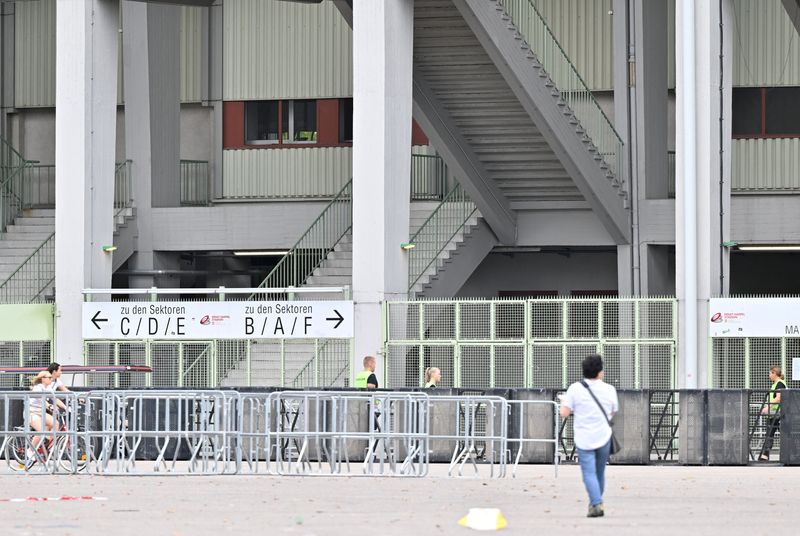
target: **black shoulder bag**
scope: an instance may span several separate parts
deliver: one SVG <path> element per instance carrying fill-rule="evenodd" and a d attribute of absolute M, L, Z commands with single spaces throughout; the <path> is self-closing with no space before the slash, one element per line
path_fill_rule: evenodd
<path fill-rule="evenodd" d="M 612 429 L 610 452 L 610 454 L 615 454 L 619 452 L 622 448 L 622 446 L 615 436 L 611 420 L 608 417 L 604 409 L 599 401 L 588 385 L 584 380 L 581 380 L 581 384 L 587 389 L 589 393 L 597 404 L 608 424 Z"/>

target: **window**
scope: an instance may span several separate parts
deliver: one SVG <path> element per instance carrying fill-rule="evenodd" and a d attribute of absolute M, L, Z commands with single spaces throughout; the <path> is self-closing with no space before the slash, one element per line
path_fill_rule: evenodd
<path fill-rule="evenodd" d="M 800 87 L 782 87 L 780 88 L 769 88 L 765 90 L 765 130 L 767 135 L 790 135 L 795 137 L 800 136 L 800 95 Z"/>
<path fill-rule="evenodd" d="M 316 100 L 293 100 L 289 101 L 283 101 L 282 139 L 284 143 L 315 143 L 317 139 L 316 114 Z"/>
<path fill-rule="evenodd" d="M 800 137 L 800 108 L 796 103 L 800 101 L 800 87 L 781 87 L 779 88 L 734 88 L 733 93 L 733 118 L 732 125 L 734 137 Z"/>
<path fill-rule="evenodd" d="M 252 145 L 302 143 L 317 143 L 317 133 L 316 100 L 288 100 L 286 101 L 254 101 L 245 103 L 245 144 Z"/>
<path fill-rule="evenodd" d="M 339 101 L 339 142 L 342 143 L 352 142 L 353 138 L 353 98 L 346 98 Z"/>
<path fill-rule="evenodd" d="M 251 145 L 278 143 L 279 139 L 279 101 L 262 101 L 260 102 L 245 102 L 245 143 Z"/>

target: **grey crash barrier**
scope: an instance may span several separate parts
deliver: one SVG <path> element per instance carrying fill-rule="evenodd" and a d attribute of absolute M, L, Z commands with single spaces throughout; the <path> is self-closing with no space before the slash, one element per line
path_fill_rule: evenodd
<path fill-rule="evenodd" d="M 618 390 L 619 409 L 613 420 L 613 427 L 616 438 L 621 442 L 622 448 L 619 452 L 611 456 L 611 462 L 621 464 L 636 464 L 641 465 L 650 463 L 650 395 L 649 390 Z"/>
<path fill-rule="evenodd" d="M 780 455 L 780 462 L 785 465 L 790 466 L 800 465 L 800 390 L 791 389 L 781 390 Z"/>
<path fill-rule="evenodd" d="M 744 465 L 748 464 L 749 452 L 748 418 L 749 412 L 749 392 L 741 390 L 708 390 L 707 395 L 707 435 L 708 439 L 707 460 L 709 465 Z"/>

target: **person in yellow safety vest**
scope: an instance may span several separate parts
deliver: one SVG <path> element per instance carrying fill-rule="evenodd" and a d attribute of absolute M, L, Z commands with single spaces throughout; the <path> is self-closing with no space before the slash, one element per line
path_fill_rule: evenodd
<path fill-rule="evenodd" d="M 367 388 L 374 389 L 378 388 L 378 381 L 376 375 L 374 374 L 376 367 L 376 360 L 374 356 L 364 356 L 363 363 L 364 370 L 358 373 L 355 378 L 354 387 L 359 388 Z"/>
<path fill-rule="evenodd" d="M 768 396 L 768 402 L 762 409 L 761 413 L 767 417 L 767 430 L 765 439 L 759 457 L 759 461 L 769 461 L 769 454 L 772 448 L 774 435 L 780 424 L 781 390 L 787 388 L 781 368 L 778 366 L 774 366 L 770 369 L 769 378 L 772 383 Z"/>

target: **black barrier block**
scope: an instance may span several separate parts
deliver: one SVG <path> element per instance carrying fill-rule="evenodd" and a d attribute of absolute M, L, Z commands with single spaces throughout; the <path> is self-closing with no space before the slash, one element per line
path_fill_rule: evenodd
<path fill-rule="evenodd" d="M 709 390 L 707 402 L 708 412 L 707 422 L 708 448 L 708 465 L 747 465 L 749 454 L 748 414 L 749 408 L 749 392 L 742 390 Z"/>
<path fill-rule="evenodd" d="M 679 390 L 679 463 L 685 465 L 702 465 L 707 464 L 707 438 L 706 434 L 707 398 L 707 391 L 699 390 Z"/>
<path fill-rule="evenodd" d="M 456 389 L 447 389 L 438 388 L 425 390 L 430 397 L 430 413 L 429 418 L 431 435 L 458 435 L 457 418 L 457 409 L 455 404 L 449 403 L 436 403 L 436 396 L 456 396 Z M 454 453 L 455 445 L 454 441 L 431 440 L 429 446 L 429 461 L 433 463 L 441 463 L 450 462 Z"/>
<path fill-rule="evenodd" d="M 553 404 L 533 404 L 527 405 L 525 410 L 518 404 L 512 404 L 508 425 L 508 439 L 528 438 L 545 439 L 554 439 L 555 413 Z M 518 454 L 520 455 L 520 463 L 552 464 L 554 459 L 554 445 L 550 443 L 522 443 L 509 441 L 510 463 L 514 462 Z M 510 391 L 510 399 L 521 401 L 553 401 L 555 392 L 551 389 L 515 389 Z"/>
<path fill-rule="evenodd" d="M 6 439 L 4 431 L 13 431 L 15 427 L 24 425 L 24 401 L 20 399 L 10 399 L 7 405 L 5 399 L 0 398 L 0 446 Z M 0 452 L 0 456 L 5 456 L 5 452 Z"/>
<path fill-rule="evenodd" d="M 611 456 L 612 463 L 625 464 L 648 464 L 650 460 L 649 436 L 650 398 L 649 390 L 618 390 L 619 409 L 613 420 L 613 427 L 615 436 L 622 445 L 622 449 L 617 453 Z"/>
<path fill-rule="evenodd" d="M 800 390 L 792 389 L 786 389 L 781 391 L 781 411 L 780 434 L 780 462 L 785 465 L 790 466 L 800 465 Z"/>

